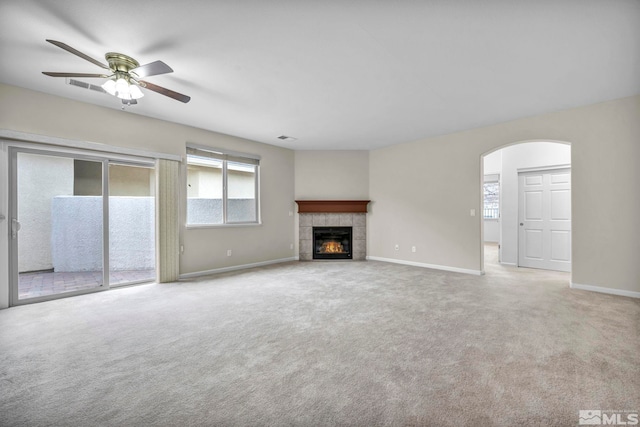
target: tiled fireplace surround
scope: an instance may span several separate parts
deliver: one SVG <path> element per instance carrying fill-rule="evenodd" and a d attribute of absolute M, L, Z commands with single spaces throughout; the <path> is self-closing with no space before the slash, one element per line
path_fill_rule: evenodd
<path fill-rule="evenodd" d="M 352 227 L 352 260 L 366 260 L 366 222 L 367 206 L 370 200 L 297 200 L 299 216 L 299 260 L 304 261 L 313 261 L 313 227 Z"/>
<path fill-rule="evenodd" d="M 312 228 L 315 226 L 353 226 L 352 241 L 353 260 L 366 260 L 366 213 L 299 213 L 299 259 L 303 261 L 309 261 L 313 260 L 313 250 L 312 246 L 313 238 Z"/>

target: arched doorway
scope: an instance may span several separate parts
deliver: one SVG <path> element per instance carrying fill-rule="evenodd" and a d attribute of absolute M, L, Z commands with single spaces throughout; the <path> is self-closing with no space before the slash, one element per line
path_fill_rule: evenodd
<path fill-rule="evenodd" d="M 483 208 L 483 217 L 481 223 L 482 249 L 482 271 L 487 260 L 506 266 L 519 266 L 553 270 L 570 271 L 570 241 L 570 213 L 571 209 L 570 192 L 571 144 L 563 141 L 537 140 L 529 140 L 516 142 L 499 147 L 485 153 L 481 157 Z M 528 229 L 532 223 L 537 227 L 540 221 L 531 222 L 523 220 L 524 210 L 524 197 L 542 202 L 544 194 L 551 194 L 544 199 L 561 195 L 558 191 L 561 173 L 565 182 L 563 188 L 566 194 L 564 216 L 568 215 L 569 228 L 564 233 Z M 539 182 L 540 186 L 535 188 L 536 192 L 523 193 L 523 182 L 532 183 Z M 563 252 L 562 258 L 567 258 L 567 262 L 537 262 L 535 258 L 546 259 L 559 258 L 559 252 Z M 540 214 L 544 211 L 546 216 L 539 220 L 550 221 L 548 213 L 550 208 L 539 205 Z M 556 244 L 555 250 L 549 245 Z M 548 185 L 542 182 L 555 182 Z M 561 205 L 555 201 L 556 207 Z"/>

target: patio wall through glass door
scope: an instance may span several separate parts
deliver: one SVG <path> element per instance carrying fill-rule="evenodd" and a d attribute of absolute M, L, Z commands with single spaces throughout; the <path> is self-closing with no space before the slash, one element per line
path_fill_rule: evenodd
<path fill-rule="evenodd" d="M 116 286 L 151 281 L 155 280 L 155 174 L 154 168 L 129 164 L 110 162 L 109 167 L 109 285 Z"/>

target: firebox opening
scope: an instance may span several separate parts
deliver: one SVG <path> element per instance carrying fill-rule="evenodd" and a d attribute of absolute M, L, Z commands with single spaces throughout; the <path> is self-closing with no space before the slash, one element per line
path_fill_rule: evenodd
<path fill-rule="evenodd" d="M 352 227 L 313 227 L 313 259 L 352 259 Z"/>

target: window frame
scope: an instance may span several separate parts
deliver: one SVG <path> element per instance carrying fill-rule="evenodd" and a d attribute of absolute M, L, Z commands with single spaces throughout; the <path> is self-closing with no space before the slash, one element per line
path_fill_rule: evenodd
<path fill-rule="evenodd" d="M 262 226 L 260 195 L 260 156 L 192 144 L 187 144 L 185 160 L 185 180 L 184 184 L 185 192 L 185 228 L 195 228 L 245 227 L 248 226 Z M 210 159 L 222 161 L 222 223 L 189 223 L 188 212 L 188 205 L 189 201 L 188 190 L 188 170 L 190 157 Z M 229 221 L 228 208 L 229 208 L 228 197 L 228 162 L 251 166 L 254 166 L 254 186 L 255 220 L 249 221 Z"/>

